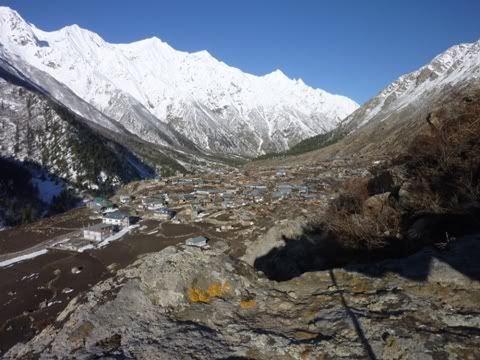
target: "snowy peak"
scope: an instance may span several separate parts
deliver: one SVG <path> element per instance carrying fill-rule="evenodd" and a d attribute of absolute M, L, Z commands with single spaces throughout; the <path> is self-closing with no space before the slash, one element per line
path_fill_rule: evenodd
<path fill-rule="evenodd" d="M 65 38 L 71 41 L 80 45 L 86 46 L 90 46 L 95 45 L 98 47 L 104 46 L 105 44 L 104 40 L 100 36 L 95 33 L 88 30 L 82 28 L 75 24 L 63 28 L 58 31 L 59 34 L 63 34 Z M 44 32 L 40 30 L 35 28 L 36 33 L 41 37 L 49 36 Z"/>
<path fill-rule="evenodd" d="M 25 29 L 25 25 L 28 25 L 24 19 L 14 10 L 4 6 L 0 6 L 0 24 L 9 26 L 11 31 L 15 31 L 16 29 L 20 27 L 24 27 L 24 29 L 19 29 L 16 31 L 21 32 Z"/>
<path fill-rule="evenodd" d="M 281 81 L 290 80 L 281 70 L 277 69 L 272 72 L 264 76 L 265 79 L 268 79 L 272 81 L 276 81 L 280 82 Z"/>
<path fill-rule="evenodd" d="M 387 96 L 394 92 L 401 93 L 410 91 L 424 83 L 429 83 L 450 82 L 458 80 L 458 77 L 467 70 L 474 70 L 473 67 L 480 65 L 480 41 L 476 43 L 455 45 L 451 47 L 443 53 L 435 57 L 430 63 L 411 73 L 402 76 L 380 93 Z M 471 76 L 479 75 L 475 71 L 466 75 Z M 413 87 L 405 85 L 414 85 Z"/>
<path fill-rule="evenodd" d="M 216 59 L 206 50 L 190 53 L 173 49 L 170 45 L 156 37 L 125 44 L 111 44 L 103 40 L 99 35 L 75 25 L 67 26 L 57 31 L 45 32 L 26 22 L 14 11 L 4 7 L 0 11 L 0 24 L 2 31 L 0 37 L 1 55 L 14 62 L 18 59 L 47 74 L 69 87 L 75 94 L 134 133 L 150 142 L 161 141 L 150 134 L 137 132 L 145 121 L 154 126 L 169 126 L 193 141 L 198 146 L 208 151 L 253 156 L 267 152 L 284 150 L 305 138 L 330 130 L 359 106 L 351 99 L 307 86 L 303 81 L 289 79 L 280 69 L 261 77 L 245 73 Z M 136 103 L 136 110 L 133 114 L 131 108 L 122 105 Z"/>
<path fill-rule="evenodd" d="M 343 121 L 346 126 L 352 130 L 363 126 L 374 121 L 382 121 L 392 114 L 399 111 L 408 106 L 417 104 L 419 106 L 438 96 L 444 89 L 461 85 L 480 79 L 480 41 L 472 43 L 461 44 L 453 46 L 437 56 L 429 63 L 414 72 L 403 75 L 389 85 L 373 98 Z"/>
<path fill-rule="evenodd" d="M 38 40 L 35 35 L 30 24 L 26 23 L 20 15 L 15 11 L 7 7 L 0 6 L 0 36 L 1 44 L 4 45 L 10 42 L 19 46 L 25 46 L 29 44 L 36 46 L 38 46 Z"/>

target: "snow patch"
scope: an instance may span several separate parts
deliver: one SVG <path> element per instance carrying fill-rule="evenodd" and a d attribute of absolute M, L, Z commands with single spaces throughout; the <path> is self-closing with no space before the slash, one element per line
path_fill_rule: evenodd
<path fill-rule="evenodd" d="M 107 245 L 112 242 L 121 238 L 125 235 L 131 230 L 140 226 L 137 223 L 136 225 L 132 225 L 124 228 L 123 229 L 107 238 L 100 243 L 99 243 L 97 247 L 100 248 L 101 248 Z"/>
<path fill-rule="evenodd" d="M 7 260 L 0 262 L 0 268 L 2 267 L 6 267 L 22 261 L 28 260 L 45 254 L 49 251 L 47 249 L 43 249 L 32 253 L 20 256 Z"/>

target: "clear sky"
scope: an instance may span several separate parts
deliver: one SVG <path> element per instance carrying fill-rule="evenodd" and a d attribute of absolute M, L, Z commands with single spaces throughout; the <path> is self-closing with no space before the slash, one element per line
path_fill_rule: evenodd
<path fill-rule="evenodd" d="M 450 46 L 461 42 L 473 42 L 480 39 L 480 0 L 222 0 L 76 0 L 0 0 L 0 4 L 9 6 L 16 10 L 28 21 L 45 30 L 53 30 L 74 23 L 98 33 L 107 41 L 117 43 L 128 42 L 156 36 L 179 50 L 190 51 L 207 50 L 218 59 L 247 72 L 262 75 L 279 68 L 289 77 L 301 78 L 309 85 L 347 96 L 362 104 L 399 76 L 416 69 Z"/>

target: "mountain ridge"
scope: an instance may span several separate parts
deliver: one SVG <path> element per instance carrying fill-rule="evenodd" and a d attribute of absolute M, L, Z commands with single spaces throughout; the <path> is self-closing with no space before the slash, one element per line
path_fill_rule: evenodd
<path fill-rule="evenodd" d="M 430 62 L 422 66 L 416 70 L 402 75 L 387 86 L 358 109 L 342 121 L 342 124 L 352 129 L 362 127 L 372 120 L 381 116 L 388 111 L 396 111 L 416 100 L 427 93 L 437 93 L 444 87 L 448 85 L 455 85 L 462 81 L 469 81 L 480 77 L 480 40 L 472 43 L 465 43 L 453 45 L 433 58 Z"/>
<path fill-rule="evenodd" d="M 436 56 L 428 63 L 416 70 L 401 76 L 388 85 L 363 105 L 339 123 L 338 127 L 329 132 L 306 139 L 282 153 L 274 153 L 258 158 L 262 160 L 275 158 L 284 162 L 292 161 L 288 155 L 301 156 L 297 160 L 305 159 L 310 162 L 317 158 L 323 160 L 327 159 L 369 155 L 375 157 L 383 157 L 388 153 L 396 152 L 414 138 L 414 134 L 424 129 L 427 125 L 426 119 L 430 113 L 445 102 L 453 103 L 456 98 L 468 97 L 480 90 L 480 40 L 472 43 L 464 43 L 452 46 Z"/>
<path fill-rule="evenodd" d="M 117 104 L 117 97 L 133 99 L 161 123 L 168 124 L 205 151 L 253 156 L 272 150 L 283 150 L 307 137 L 330 130 L 359 105 L 345 97 L 330 94 L 323 90 L 310 88 L 300 79 L 289 79 L 279 69 L 262 77 L 245 73 L 214 58 L 206 51 L 190 53 L 175 50 L 168 44 L 155 37 L 126 44 L 109 44 L 98 35 L 77 25 L 68 26 L 56 31 L 46 32 L 24 21 L 18 13 L 5 7 L 0 10 L 0 24 L 3 35 L 0 39 L 4 52 L 11 56 L 14 62 L 16 57 L 49 74 L 70 88 L 79 96 L 108 116 L 119 121 L 123 114 L 113 111 Z M 144 122 L 143 116 L 136 114 L 136 122 Z M 151 142 L 158 142 L 159 138 L 147 138 Z"/>

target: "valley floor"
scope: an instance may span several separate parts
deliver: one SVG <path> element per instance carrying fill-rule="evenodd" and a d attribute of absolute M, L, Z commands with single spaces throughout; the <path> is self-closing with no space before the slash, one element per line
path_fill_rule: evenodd
<path fill-rule="evenodd" d="M 236 257 L 242 256 L 249 241 L 265 233 L 271 227 L 293 217 L 307 217 L 309 208 L 314 209 L 326 201 L 326 190 L 339 169 L 326 171 L 321 168 L 299 169 L 277 176 L 275 168 L 247 176 L 235 173 L 221 175 L 224 181 L 219 181 L 218 176 L 198 176 L 195 181 L 201 182 L 203 188 L 214 189 L 216 198 L 223 191 L 236 190 L 229 206 L 225 207 L 222 198 L 210 200 L 210 196 L 199 196 L 200 200 L 195 202 L 195 206 L 204 206 L 197 218 L 187 214 L 192 204 L 174 200 L 175 196 L 198 190 L 188 178 L 174 179 L 165 184 L 154 181 L 137 182 L 129 185 L 122 191 L 137 199 L 121 206 L 121 210 L 141 218 L 138 227 L 120 239 L 104 247 L 83 252 L 60 251 L 58 245 L 72 238 L 79 237 L 83 228 L 100 221 L 101 216 L 86 207 L 71 210 L 66 213 L 47 218 L 35 223 L 13 228 L 0 232 L 0 263 L 4 264 L 0 269 L 0 321 L 3 325 L 0 329 L 0 350 L 5 351 L 17 342 L 28 340 L 53 321 L 72 299 L 83 294 L 99 281 L 114 276 L 118 270 L 131 264 L 142 254 L 159 251 L 168 246 L 182 243 L 188 238 L 200 235 L 206 236 L 212 242 L 228 243 L 229 253 Z M 142 201 L 164 192 L 170 193 L 172 207 L 178 213 L 174 221 L 162 221 L 152 217 L 153 212 L 141 208 Z M 313 179 L 309 187 L 311 199 L 302 197 L 294 188 L 295 184 L 303 184 L 303 180 L 309 177 L 313 178 L 320 172 L 324 173 L 322 179 Z M 292 184 L 292 192 L 279 199 L 271 199 L 278 185 L 285 183 Z M 252 194 L 252 186 L 265 186 L 265 190 Z"/>
<path fill-rule="evenodd" d="M 448 249 L 427 247 L 409 257 L 328 269 L 328 254 L 319 254 L 313 261 L 305 225 L 322 217 L 330 200 L 339 194 L 340 182 L 365 176 L 367 164 L 337 161 L 307 166 L 249 169 L 244 174 L 238 171 L 131 183 L 120 190 L 112 200 L 118 203 L 121 210 L 139 219 L 138 225 L 122 238 L 103 247 L 80 252 L 51 249 L 45 254 L 0 268 L 0 346 L 4 358 L 57 358 L 101 356 L 107 357 L 176 359 L 203 358 L 220 359 L 230 356 L 247 359 L 343 359 L 458 358 L 479 358 L 480 318 L 476 309 L 480 293 L 480 270 L 475 260 L 480 253 L 479 238 L 474 236 L 453 242 Z M 101 215 L 89 208 L 81 208 L 32 224 L 0 232 L 0 244 L 4 258 L 32 248 L 38 250 L 80 232 L 83 227 L 100 221 Z M 157 219 L 158 211 L 147 208 L 166 199 L 175 217 L 169 220 Z M 210 248 L 202 249 L 185 246 L 185 240 L 200 235 L 208 237 Z M 278 267 L 289 276 L 273 282 Z M 268 259 L 263 271 L 258 271 L 261 258 Z M 297 258 L 306 259 L 301 270 L 295 262 Z"/>

